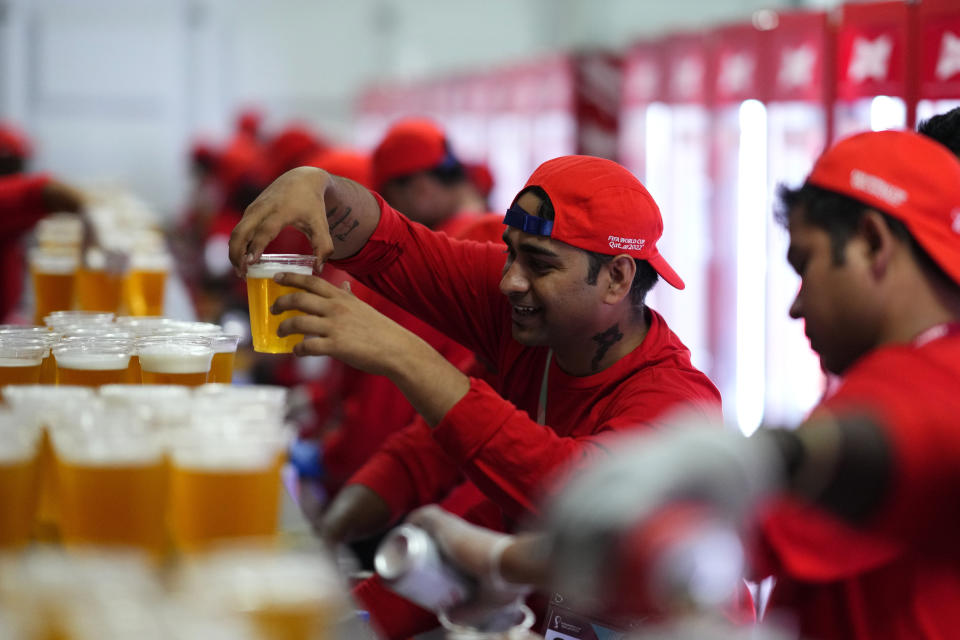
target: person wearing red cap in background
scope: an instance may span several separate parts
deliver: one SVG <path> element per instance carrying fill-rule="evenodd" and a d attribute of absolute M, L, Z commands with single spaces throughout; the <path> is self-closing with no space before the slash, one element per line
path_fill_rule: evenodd
<path fill-rule="evenodd" d="M 28 232 L 44 216 L 53 212 L 80 212 L 84 205 L 84 197 L 78 190 L 45 174 L 26 174 L 25 170 L 31 151 L 29 143 L 24 135 L 10 124 L 0 124 L 0 274 L 0 321 L 6 319 L 16 307 L 22 294 L 25 257 L 20 241 L 24 233 Z"/>
<path fill-rule="evenodd" d="M 660 315 L 643 304 L 646 293 L 660 276 L 679 289 L 684 284 L 655 248 L 663 227 L 658 208 L 644 187 L 626 169 L 610 161 L 586 156 L 568 156 L 546 162 L 535 171 L 504 217 L 507 254 L 493 245 L 459 241 L 411 222 L 374 193 L 321 171 L 302 168 L 283 175 L 250 206 L 231 237 L 230 258 L 241 272 L 285 225 L 309 230 L 316 253 L 469 348 L 494 370 L 494 385 L 466 376 L 428 345 L 344 291 L 316 277 L 280 274 L 278 281 L 304 290 L 277 300 L 274 312 L 296 308 L 306 313 L 281 323 L 280 334 L 305 333 L 294 353 L 331 355 L 365 371 L 390 377 L 425 420 L 435 443 L 483 494 L 464 515 L 471 521 L 501 530 L 514 528 L 518 520 L 534 511 L 552 476 L 569 465 L 579 466 L 607 455 L 607 439 L 617 431 L 650 428 L 666 410 L 684 405 L 709 416 L 719 411 L 720 395 L 707 377 L 692 366 L 688 352 Z M 400 638 L 436 625 L 435 618 L 391 594 L 375 579 L 361 584 L 355 592 L 388 637 Z"/>
<path fill-rule="evenodd" d="M 489 198 L 493 190 L 494 184 L 494 178 L 488 166 L 483 163 L 467 163 L 466 168 L 467 174 L 470 181 L 472 183 L 485 204 L 489 203 Z"/>
<path fill-rule="evenodd" d="M 373 187 L 392 206 L 414 221 L 455 236 L 460 228 L 469 224 L 476 215 L 487 213 L 486 202 L 469 178 L 466 169 L 453 152 L 444 132 L 432 120 L 417 118 L 398 121 L 388 131 L 372 153 Z"/>
<path fill-rule="evenodd" d="M 960 163 L 944 146 L 911 132 L 887 131 L 847 137 L 821 156 L 801 189 L 781 188 L 779 218 L 791 233 L 788 259 L 803 281 L 789 313 L 806 321 L 806 331 L 826 370 L 842 376 L 837 387 L 819 404 L 797 431 L 763 430 L 749 440 L 713 429 L 669 430 L 628 443 L 608 462 L 573 479 L 546 519 L 549 541 L 506 540 L 431 511 L 413 517 L 443 540 L 440 545 L 478 575 L 488 571 L 519 580 L 537 579 L 546 572 L 543 561 L 531 563 L 530 545 L 549 548 L 552 564 L 576 568 L 580 577 L 603 575 L 603 568 L 624 559 L 601 554 L 668 506 L 693 500 L 756 523 L 755 570 L 759 577 L 768 571 L 778 579 L 768 608 L 781 620 L 793 618 L 803 638 L 952 638 L 960 620 L 955 605 L 960 599 L 956 533 L 960 525 L 960 428 L 956 426 L 960 395 Z M 485 548 L 501 547 L 495 566 L 488 566 Z"/>

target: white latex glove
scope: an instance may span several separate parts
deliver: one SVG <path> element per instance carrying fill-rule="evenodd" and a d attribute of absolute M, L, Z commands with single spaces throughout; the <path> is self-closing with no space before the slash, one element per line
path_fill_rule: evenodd
<path fill-rule="evenodd" d="M 429 505 L 412 512 L 405 521 L 425 530 L 436 542 L 442 555 L 464 573 L 476 580 L 478 589 L 469 600 L 446 612 L 447 617 L 455 623 L 476 628 L 483 628 L 491 617 L 508 608 L 517 606 L 531 589 L 528 585 L 507 583 L 500 576 L 499 562 L 503 551 L 513 539 L 513 536 L 474 525 L 454 515 L 435 505 Z"/>
<path fill-rule="evenodd" d="M 757 500 L 780 485 L 783 473 L 780 453 L 764 438 L 746 438 L 719 423 L 688 415 L 678 416 L 658 431 L 627 435 L 609 445 L 614 454 L 572 478 L 562 492 L 547 505 L 545 524 L 550 541 L 550 554 L 557 590 L 565 594 L 579 593 L 600 598 L 610 568 L 617 565 L 613 552 L 628 533 L 664 507 L 679 502 L 697 502 L 713 507 L 717 513 L 738 522 Z"/>

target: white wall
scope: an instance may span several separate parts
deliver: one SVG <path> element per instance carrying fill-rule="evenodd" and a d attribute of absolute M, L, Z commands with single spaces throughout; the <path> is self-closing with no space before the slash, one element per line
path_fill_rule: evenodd
<path fill-rule="evenodd" d="M 177 210 L 186 188 L 184 155 L 195 133 L 224 137 L 239 106 L 256 105 L 268 113 L 267 127 L 295 117 L 313 124 L 336 139 L 350 137 L 352 99 L 359 89 L 374 82 L 411 79 L 495 65 L 560 49 L 590 46 L 620 47 L 642 35 L 742 18 L 758 8 L 796 4 L 781 0 L 499 0 L 63 0 L 0 0 L 0 116 L 22 124 L 37 146 L 36 164 L 78 182 L 117 181 L 131 188 L 170 216 Z"/>

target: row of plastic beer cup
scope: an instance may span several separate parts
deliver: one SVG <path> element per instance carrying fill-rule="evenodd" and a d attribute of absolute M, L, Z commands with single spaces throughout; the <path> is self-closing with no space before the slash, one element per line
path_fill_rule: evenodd
<path fill-rule="evenodd" d="M 285 389 L 278 387 L 235 387 L 228 385 L 205 385 L 194 392 L 183 386 L 114 385 L 102 387 L 99 394 L 85 387 L 35 385 L 4 387 L 4 397 L 11 409 L 0 412 L 0 520 L 0 547 L 18 547 L 29 541 L 32 532 L 55 526 L 64 543 L 71 546 L 96 545 L 134 547 L 160 555 L 170 538 L 178 550 L 200 550 L 214 541 L 274 535 L 277 524 L 281 467 L 288 437 L 283 421 Z"/>
<path fill-rule="evenodd" d="M 104 551 L 66 554 L 47 548 L 0 558 L 0 636 L 7 640 L 31 640 L 48 637 L 75 640 L 245 640 L 363 640 L 364 634 L 343 623 L 349 608 L 344 588 L 333 562 L 320 550 L 286 551 L 238 547 L 192 557 L 162 581 L 149 564 L 132 555 Z"/>
<path fill-rule="evenodd" d="M 38 323 L 51 312 L 74 309 L 117 312 L 122 306 L 133 316 L 159 315 L 163 314 L 165 282 L 170 266 L 170 258 L 166 253 L 132 254 L 129 267 L 124 273 L 115 271 L 96 259 L 88 260 L 94 264 L 82 264 L 78 249 L 62 249 L 38 247 L 29 253 L 30 271 L 34 294 L 34 318 Z"/>
<path fill-rule="evenodd" d="M 230 382 L 239 336 L 222 333 L 220 325 L 171 321 L 164 318 L 144 318 L 112 323 L 112 313 L 47 317 L 48 327 L 0 327 L 0 384 L 51 383 L 97 385 L 112 383 L 144 381 L 150 383 L 173 381 L 183 384 L 201 384 L 205 382 Z M 140 365 L 141 358 L 146 358 L 148 364 L 145 370 Z"/>

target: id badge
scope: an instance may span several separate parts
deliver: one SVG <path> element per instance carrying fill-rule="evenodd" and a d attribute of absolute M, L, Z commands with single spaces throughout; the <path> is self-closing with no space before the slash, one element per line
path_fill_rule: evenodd
<path fill-rule="evenodd" d="M 578 613 L 565 606 L 563 596 L 558 593 L 553 593 L 549 603 L 543 632 L 545 640 L 621 640 L 627 638 L 629 632 L 625 626 L 607 621 L 602 621 L 595 618 Z"/>

